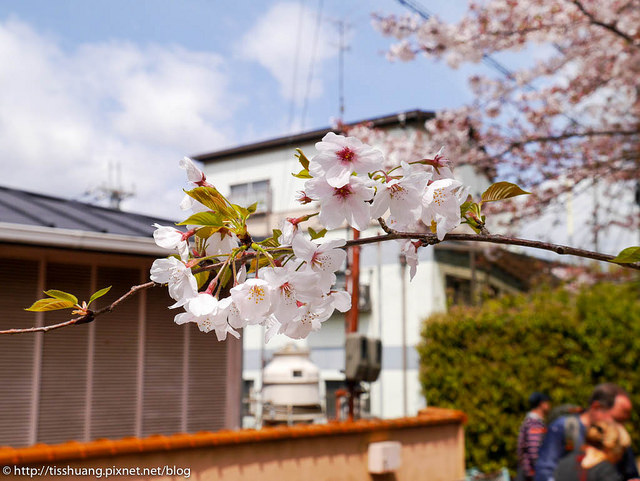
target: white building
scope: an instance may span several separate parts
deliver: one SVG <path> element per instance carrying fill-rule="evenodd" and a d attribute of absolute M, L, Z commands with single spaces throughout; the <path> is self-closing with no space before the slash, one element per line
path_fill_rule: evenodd
<path fill-rule="evenodd" d="M 448 293 L 458 301 L 469 296 L 471 279 L 490 285 L 493 292 L 527 288 L 511 274 L 519 274 L 516 269 L 510 274 L 485 258 L 484 268 L 479 265 L 474 275 L 469 267 L 478 247 L 444 244 L 435 248 L 420 249 L 420 265 L 413 281 L 409 283 L 409 272 L 399 264 L 399 245 L 395 241 L 361 247 L 360 279 L 362 295 L 359 332 L 383 340 L 382 370 L 379 380 L 371 384 L 368 410 L 371 415 L 385 418 L 416 414 L 425 405 L 418 379 L 418 357 L 415 347 L 419 343 L 421 321 L 432 313 L 446 311 Z M 310 212 L 313 205 L 303 206 L 295 201 L 295 193 L 303 188 L 303 181 L 290 175 L 301 170 L 295 155 L 295 148 L 301 148 L 310 159 L 315 153 L 314 144 L 332 129 L 328 128 L 195 156 L 203 164 L 208 180 L 233 202 L 244 206 L 260 200 L 258 212 L 250 226 L 252 236 L 268 235 L 287 217 L 298 217 Z M 326 322 L 320 331 L 312 333 L 305 342 L 311 350 L 311 359 L 320 369 L 327 386 L 327 406 L 330 417 L 334 410 L 334 391 L 342 386 L 344 363 L 344 316 L 339 313 Z M 243 374 L 246 386 L 260 387 L 261 365 L 271 357 L 271 353 L 291 340 L 283 336 L 277 336 L 265 347 L 261 330 L 249 327 L 244 333 L 244 363 Z M 366 121 L 392 133 L 424 129 L 424 122 L 434 114 L 422 111 L 412 111 Z M 457 177 L 472 188 L 474 194 L 481 192 L 490 184 L 486 178 L 475 176 L 470 168 L 463 166 L 454 171 Z M 360 236 L 382 234 L 380 227 L 374 224 Z M 328 233 L 328 236 L 344 236 L 350 234 L 350 228 Z"/>

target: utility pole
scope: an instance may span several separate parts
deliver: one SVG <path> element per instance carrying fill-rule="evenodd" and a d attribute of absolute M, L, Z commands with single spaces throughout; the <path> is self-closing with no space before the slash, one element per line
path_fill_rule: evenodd
<path fill-rule="evenodd" d="M 360 247 L 356 245 L 350 248 L 348 285 L 351 297 L 351 309 L 345 314 L 345 334 L 357 333 L 358 329 L 359 311 L 359 281 Z M 358 387 L 356 381 L 347 381 L 348 418 L 351 422 L 354 418 L 356 392 Z M 353 240 L 359 239 L 361 233 L 356 229 L 352 227 Z"/>

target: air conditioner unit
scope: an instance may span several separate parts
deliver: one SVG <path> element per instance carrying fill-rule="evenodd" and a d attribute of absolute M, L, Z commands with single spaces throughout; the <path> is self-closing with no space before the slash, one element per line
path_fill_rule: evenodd
<path fill-rule="evenodd" d="M 361 334 L 351 333 L 346 335 L 345 346 L 345 376 L 347 381 L 360 382 L 360 381 L 373 382 L 378 378 L 381 368 L 382 347 L 380 339 L 368 338 Z"/>

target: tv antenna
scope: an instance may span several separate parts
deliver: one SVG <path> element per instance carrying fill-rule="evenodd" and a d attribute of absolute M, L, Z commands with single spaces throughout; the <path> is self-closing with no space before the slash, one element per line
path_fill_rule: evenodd
<path fill-rule="evenodd" d="M 87 190 L 84 195 L 89 196 L 91 200 L 100 202 L 106 200 L 110 208 L 117 210 L 121 210 L 121 202 L 136 195 L 133 189 L 133 185 L 130 190 L 126 190 L 122 184 L 121 166 L 120 162 L 113 161 L 109 161 L 108 166 L 108 173 L 107 182 L 102 184 L 97 187 Z"/>

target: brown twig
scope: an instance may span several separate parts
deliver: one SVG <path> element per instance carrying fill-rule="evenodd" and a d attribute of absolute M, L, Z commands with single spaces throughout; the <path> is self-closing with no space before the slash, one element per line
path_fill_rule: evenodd
<path fill-rule="evenodd" d="M 12 329 L 0 331 L 0 335 L 5 334 L 16 334 L 42 332 L 46 332 L 64 327 L 92 322 L 98 316 L 107 312 L 111 312 L 115 308 L 122 302 L 140 291 L 156 286 L 161 285 L 151 281 L 143 284 L 131 287 L 129 291 L 107 306 L 94 312 L 90 311 L 85 315 L 59 323 L 46 326 L 35 327 L 20 329 Z"/>
<path fill-rule="evenodd" d="M 433 245 L 446 241 L 484 242 L 498 244 L 528 247 L 554 252 L 560 255 L 569 255 L 611 263 L 635 270 L 640 270 L 640 263 L 619 264 L 611 261 L 616 257 L 600 253 L 541 241 L 536 241 L 501 235 L 473 234 L 459 234 L 451 233 L 446 235 L 443 241 L 438 240 L 436 234 L 412 232 L 400 232 L 390 228 L 381 217 L 378 221 L 385 234 L 346 241 L 345 247 L 370 244 L 387 241 L 405 239 L 414 239 L 422 241 L 423 245 Z M 160 285 L 151 281 L 143 284 L 134 286 L 119 298 L 110 304 L 94 312 L 91 311 L 86 315 L 53 325 L 20 329 L 12 329 L 0 331 L 0 335 L 5 334 L 17 334 L 41 332 L 45 332 L 69 326 L 91 322 L 100 315 L 114 310 L 118 305 L 139 292 Z M 245 262 L 254 257 L 257 253 L 247 252 L 238 258 L 235 262 Z M 200 268 L 194 272 L 200 272 L 212 269 L 224 263 L 220 263 Z M 290 250 L 290 246 L 283 246 L 281 250 Z"/>
<path fill-rule="evenodd" d="M 467 241 L 483 242 L 507 245 L 513 245 L 533 248 L 550 251 L 560 255 L 570 255 L 594 260 L 607 262 L 631 269 L 640 270 L 640 263 L 622 263 L 612 262 L 615 256 L 546 242 L 529 240 L 510 236 L 477 234 L 447 234 L 442 241 L 438 240 L 435 234 L 426 233 L 404 232 L 395 232 L 393 233 L 347 241 L 346 247 L 353 245 L 362 245 L 369 244 L 391 240 L 406 239 L 412 239 L 421 240 L 424 244 L 432 245 L 447 241 Z"/>
<path fill-rule="evenodd" d="M 617 27 L 617 22 L 611 23 L 605 23 L 597 19 L 596 19 L 595 15 L 587 11 L 583 4 L 578 0 L 572 0 L 572 2 L 589 20 L 593 25 L 596 25 L 606 29 L 618 36 L 624 39 L 625 41 L 634 46 L 638 46 L 633 37 L 622 31 Z"/>

